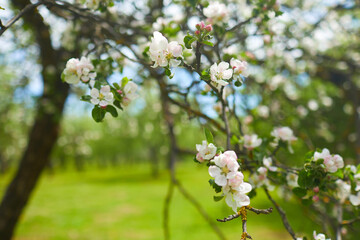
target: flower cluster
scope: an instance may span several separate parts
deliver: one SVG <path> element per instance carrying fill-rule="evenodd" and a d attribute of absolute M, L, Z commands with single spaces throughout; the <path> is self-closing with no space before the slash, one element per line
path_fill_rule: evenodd
<path fill-rule="evenodd" d="M 197 161 L 201 163 L 206 161 L 209 167 L 208 171 L 209 171 L 210 176 L 214 178 L 213 183 L 213 187 L 218 190 L 215 192 L 223 192 L 221 198 L 225 197 L 225 203 L 232 208 L 235 213 L 239 207 L 246 206 L 250 204 L 250 198 L 245 194 L 251 191 L 252 187 L 249 183 L 244 182 L 244 176 L 239 170 L 240 167 L 237 161 L 237 154 L 233 151 L 226 151 L 223 153 L 219 152 L 217 153 L 218 148 L 214 144 L 204 140 L 201 144 L 197 144 L 196 148 L 198 152 L 195 157 Z"/>
<path fill-rule="evenodd" d="M 196 28 L 197 30 L 195 31 L 195 35 L 201 35 L 201 33 L 205 33 L 206 34 L 212 31 L 213 29 L 212 25 L 211 24 L 205 25 L 205 24 L 202 20 L 200 23 L 196 24 Z"/>
<path fill-rule="evenodd" d="M 242 173 L 238 171 L 240 166 L 237 161 L 237 157 L 235 151 L 227 151 L 215 157 L 211 162 L 211 163 L 215 164 L 209 167 L 209 172 L 210 176 L 214 177 L 216 185 L 223 187 L 223 193 L 225 196 L 225 200 L 228 205 L 236 212 L 239 207 L 246 206 L 250 204 L 250 198 L 245 194 L 250 192 L 252 188 L 250 184 L 243 181 L 244 177 Z"/>
<path fill-rule="evenodd" d="M 214 3 L 210 3 L 205 9 L 204 7 L 204 15 L 209 19 L 207 19 L 209 23 L 216 24 L 221 25 L 221 24 L 229 22 L 228 21 L 230 16 L 229 15 L 229 10 L 228 10 L 226 5 L 222 3 L 216 2 L 212 2 Z"/>
<path fill-rule="evenodd" d="M 232 58 L 230 61 L 230 64 L 234 72 L 234 75 L 238 76 L 243 75 L 241 76 L 247 77 L 249 75 L 248 70 L 248 63 L 246 61 L 242 61 L 237 59 Z"/>
<path fill-rule="evenodd" d="M 80 80 L 85 83 L 89 82 L 89 80 L 95 80 L 96 74 L 97 73 L 93 71 L 94 67 L 89 58 L 83 57 L 82 56 L 80 60 L 77 58 L 73 58 L 69 59 L 64 70 L 62 74 L 62 77 L 64 81 L 70 84 L 76 84 L 80 82 Z"/>
<path fill-rule="evenodd" d="M 323 164 L 326 171 L 332 173 L 336 172 L 339 169 L 344 167 L 344 164 L 343 159 L 340 155 L 336 154 L 337 155 L 331 155 L 328 149 L 325 148 L 321 151 L 323 152 L 315 152 L 314 155 L 314 161 L 319 161 L 317 160 L 322 159 L 324 160 Z"/>
<path fill-rule="evenodd" d="M 153 67 L 155 68 L 159 66 L 164 67 L 174 67 L 178 66 L 181 62 L 181 61 L 176 59 L 176 58 L 181 57 L 182 51 L 182 46 L 177 42 L 175 41 L 169 42 L 160 32 L 156 31 L 153 33 L 153 37 L 150 44 L 149 51 L 151 60 L 155 62 L 154 63 Z"/>

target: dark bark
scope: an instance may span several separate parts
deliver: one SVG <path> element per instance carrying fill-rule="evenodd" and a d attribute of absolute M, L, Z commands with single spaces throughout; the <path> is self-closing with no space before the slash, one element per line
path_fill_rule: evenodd
<path fill-rule="evenodd" d="M 24 22 L 32 28 L 35 37 L 40 50 L 40 62 L 42 66 L 42 74 L 44 85 L 44 91 L 37 104 L 37 112 L 32 129 L 29 134 L 28 140 L 28 144 L 20 162 L 18 169 L 13 179 L 8 187 L 0 205 L 0 235 L 2 240 L 6 240 L 11 239 L 17 222 L 24 209 L 39 178 L 41 173 L 48 163 L 50 155 L 59 133 L 60 122 L 64 105 L 68 92 L 68 85 L 61 83 L 61 73 L 60 69 L 61 63 L 59 52 L 53 49 L 51 43 L 49 27 L 44 22 L 42 17 L 35 9 L 24 15 Z M 12 2 L 17 8 L 22 9 L 31 2 L 24 0 L 13 0 Z"/>

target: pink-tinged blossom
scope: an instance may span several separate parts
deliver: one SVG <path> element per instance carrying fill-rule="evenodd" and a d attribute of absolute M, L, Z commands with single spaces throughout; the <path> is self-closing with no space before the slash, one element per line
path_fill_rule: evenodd
<path fill-rule="evenodd" d="M 211 81 L 217 85 L 218 87 L 225 86 L 229 84 L 226 80 L 232 79 L 231 78 L 233 73 L 233 69 L 229 69 L 229 63 L 225 62 L 220 62 L 219 65 L 216 63 L 213 64 L 210 68 L 210 73 Z"/>
<path fill-rule="evenodd" d="M 76 58 L 73 58 L 69 59 L 63 72 L 64 80 L 66 82 L 70 84 L 76 84 L 80 82 L 80 80 L 85 83 L 90 81 L 91 80 L 95 80 L 96 74 L 97 73 L 93 72 L 94 67 L 89 59 L 83 56 L 80 60 Z"/>
<path fill-rule="evenodd" d="M 122 105 L 123 104 L 124 106 L 128 106 L 130 103 L 132 101 L 138 97 L 138 95 L 136 93 L 138 86 L 137 84 L 132 81 L 129 81 L 125 86 L 122 93 L 124 94 Z"/>
<path fill-rule="evenodd" d="M 246 61 L 242 61 L 237 59 L 232 58 L 230 61 L 230 64 L 233 70 L 235 76 L 236 75 L 240 75 L 240 74 L 246 77 L 249 75 L 247 70 L 248 68 L 248 63 Z"/>
<path fill-rule="evenodd" d="M 109 84 L 101 88 L 100 91 L 96 88 L 91 89 L 90 96 L 91 94 L 91 103 L 95 104 L 93 105 L 98 105 L 102 107 L 107 107 L 105 106 L 110 105 L 113 103 L 114 99 L 113 93 L 111 93 Z"/>
<path fill-rule="evenodd" d="M 264 167 L 260 167 L 257 169 L 257 173 L 254 173 L 252 176 L 251 181 L 254 186 L 257 187 L 266 186 L 271 192 L 274 188 L 275 187 L 271 185 L 269 180 L 267 177 L 267 175 L 268 169 Z"/>
<path fill-rule="evenodd" d="M 344 163 L 343 158 L 339 155 L 331 155 L 328 149 L 325 148 L 321 151 L 323 152 L 315 152 L 314 155 L 314 161 L 316 161 L 320 159 L 323 159 L 324 161 L 323 163 L 326 171 L 332 173 L 336 172 L 339 168 L 343 168 L 344 167 Z"/>
<path fill-rule="evenodd" d="M 217 156 L 212 160 L 211 160 L 215 165 L 209 167 L 209 172 L 210 176 L 215 178 L 215 183 L 220 186 L 226 186 L 227 184 L 227 180 L 235 177 L 239 168 L 239 165 L 237 161 L 237 157 L 235 152 L 233 151 L 227 151 Z"/>
<path fill-rule="evenodd" d="M 212 2 L 214 3 L 210 3 L 208 7 L 204 8 L 204 15 L 207 17 L 209 22 L 213 24 L 217 24 L 220 25 L 223 23 L 227 23 L 229 19 L 229 11 L 226 6 L 225 4 L 217 2 Z"/>
<path fill-rule="evenodd" d="M 251 150 L 261 145 L 262 141 L 262 139 L 258 138 L 259 137 L 255 134 L 251 134 L 253 135 L 244 135 L 244 147 L 250 150 Z"/>
<path fill-rule="evenodd" d="M 196 148 L 198 152 L 196 156 L 196 158 L 199 162 L 203 162 L 206 160 L 210 160 L 216 155 L 217 147 L 213 144 L 212 143 L 208 144 L 207 141 L 203 141 L 202 144 L 196 144 Z"/>
<path fill-rule="evenodd" d="M 277 167 L 273 166 L 272 165 L 272 158 L 270 157 L 268 158 L 264 157 L 263 160 L 263 164 L 269 171 L 273 171 L 273 172 L 277 171 Z"/>
<path fill-rule="evenodd" d="M 164 67 L 171 66 L 169 67 L 174 67 L 178 66 L 181 62 L 180 60 L 176 60 L 175 58 L 180 57 L 182 53 L 182 49 L 181 45 L 177 42 L 173 41 L 169 43 L 167 39 L 159 32 L 155 31 L 149 47 L 149 51 L 151 60 L 155 62 L 153 66 L 154 68 L 159 66 Z"/>
<path fill-rule="evenodd" d="M 357 206 L 359 206 L 360 204 L 360 192 L 357 192 L 357 195 L 350 195 L 349 199 L 352 205 Z"/>
<path fill-rule="evenodd" d="M 231 207 L 234 212 L 237 212 L 237 209 L 244 206 L 248 206 L 250 203 L 250 199 L 246 194 L 250 192 L 252 189 L 251 185 L 249 183 L 243 182 L 243 177 L 242 173 L 238 172 L 236 176 L 232 179 L 228 179 L 228 185 L 226 185 L 223 189 L 223 191 L 225 195 L 225 201 L 227 205 Z"/>

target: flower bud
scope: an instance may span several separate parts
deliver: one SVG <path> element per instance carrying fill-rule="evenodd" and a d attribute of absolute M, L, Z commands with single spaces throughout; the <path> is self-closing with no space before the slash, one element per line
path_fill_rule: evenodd
<path fill-rule="evenodd" d="M 314 193 L 318 193 L 319 191 L 319 187 L 317 186 L 318 187 L 314 187 L 313 190 Z"/>
<path fill-rule="evenodd" d="M 312 198 L 312 199 L 314 202 L 318 202 L 319 200 L 319 196 L 318 195 L 314 195 Z"/>
<path fill-rule="evenodd" d="M 117 90 L 118 93 L 121 94 L 122 94 L 122 91 L 121 90 Z"/>
<path fill-rule="evenodd" d="M 213 29 L 212 25 L 210 24 L 208 24 L 205 28 L 205 29 L 207 32 L 211 32 Z"/>
<path fill-rule="evenodd" d="M 196 30 L 195 33 L 195 35 L 200 35 L 200 31 L 198 30 Z"/>

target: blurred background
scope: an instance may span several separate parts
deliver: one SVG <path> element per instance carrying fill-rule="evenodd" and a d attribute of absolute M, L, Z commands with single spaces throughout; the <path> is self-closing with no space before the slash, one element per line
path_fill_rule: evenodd
<path fill-rule="evenodd" d="M 80 101 L 79 97 L 85 90 L 81 88 L 73 87 L 66 99 L 59 127 L 59 132 L 44 171 L 19 222 L 14 239 L 126 239 L 163 239 L 163 208 L 169 180 L 168 168 L 169 148 L 168 129 L 164 123 L 159 89 L 154 83 L 145 81 L 140 69 L 128 63 L 125 67 L 109 77 L 110 81 L 118 81 L 125 75 L 140 84 L 139 97 L 117 119 L 107 116 L 102 124 L 92 121 L 90 104 Z M 281 2 L 282 15 L 276 18 L 272 15 L 249 24 L 241 31 L 243 41 L 233 43 L 225 49 L 223 59 L 230 59 L 232 54 L 238 54 L 251 64 L 251 74 L 243 86 L 235 90 L 234 101 L 238 101 L 238 113 L 245 124 L 246 132 L 255 132 L 261 137 L 269 137 L 273 126 L 290 126 L 299 140 L 294 146 L 294 155 L 281 150 L 279 154 L 290 165 L 301 166 L 307 152 L 316 148 L 329 148 L 331 152 L 340 154 L 347 164 L 360 164 L 360 39 L 359 2 L 355 0 L 288 0 Z M 46 108 L 43 96 L 47 88 L 44 84 L 44 63 L 41 59 L 42 50 L 39 46 L 36 31 L 29 21 L 20 20 L 0 38 L 0 196 L 3 196 L 17 169 L 31 138 L 31 130 L 38 120 L 39 102 Z M 203 129 L 204 121 L 194 118 L 176 106 L 171 106 L 170 110 L 175 116 L 175 132 L 180 148 L 177 166 L 177 176 L 192 196 L 199 201 L 212 219 L 224 217 L 232 213 L 225 202 L 212 202 L 213 192 L 208 183 L 207 167 L 193 163 L 194 145 L 204 140 Z M 193 206 L 176 190 L 170 209 L 170 227 L 172 239 L 219 239 Z M 72 54 L 65 55 L 56 68 L 61 72 L 68 58 L 77 57 L 71 44 L 81 31 L 73 26 L 71 22 L 51 13 L 45 6 L 40 6 L 39 13 L 51 27 L 50 31 L 53 50 L 65 49 Z M 291 239 L 283 227 L 278 212 L 269 215 L 259 216 L 249 215 L 248 229 L 254 239 Z M 321 226 L 314 226 L 311 214 L 301 208 L 292 196 L 286 196 L 280 188 L 274 190 L 277 194 L 276 198 L 288 213 L 290 221 L 297 233 L 311 234 L 313 230 L 320 230 Z M 175 37 L 188 29 L 178 30 L 175 34 L 159 25 L 159 16 L 173 24 L 187 24 L 189 30 L 200 18 L 186 19 L 187 1 L 163 1 L 164 9 L 171 9 L 176 2 L 182 11 L 165 10 L 154 18 L 152 27 Z M 112 13 L 120 12 L 126 18 L 141 9 L 147 14 L 155 3 L 144 1 L 115 1 L 115 6 L 111 7 Z M 241 21 L 252 15 L 251 1 L 227 1 L 228 5 Z M 212 97 L 200 96 L 194 100 L 198 105 L 198 109 L 216 120 L 219 116 Z M 239 220 L 226 223 L 216 223 L 228 239 L 240 238 L 241 226 Z M 18 12 L 19 1 L 1 1 L 0 18 L 4 23 Z M 190 84 L 193 76 L 183 69 L 177 69 L 172 83 L 179 85 Z M 272 203 L 260 192 L 252 201 L 252 206 L 259 208 L 268 208 Z M 219 145 L 224 145 L 224 136 L 214 130 L 215 140 Z M 78 39 L 85 49 L 91 48 L 90 40 Z M 118 60 L 119 56 L 109 54 L 104 57 Z M 127 61 L 120 58 L 121 65 Z M 120 10 L 128 7 L 125 13 Z"/>

